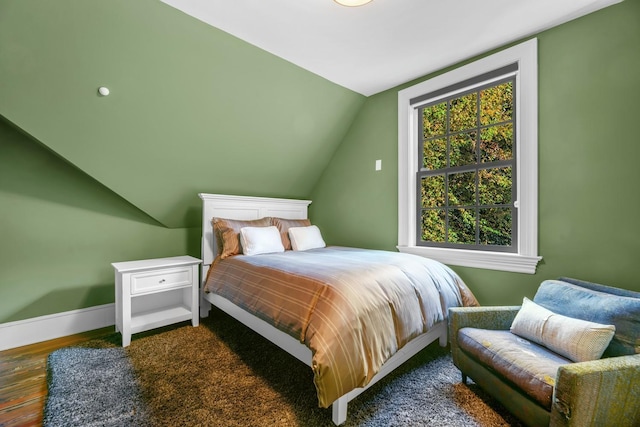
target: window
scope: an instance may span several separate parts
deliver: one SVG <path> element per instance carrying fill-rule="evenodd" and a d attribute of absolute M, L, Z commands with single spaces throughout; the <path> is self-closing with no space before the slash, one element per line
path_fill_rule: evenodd
<path fill-rule="evenodd" d="M 517 243 L 515 202 L 516 198 L 514 180 L 516 169 L 513 133 L 515 126 L 515 115 L 513 97 L 515 78 L 509 75 L 506 79 L 442 98 L 433 96 L 426 105 L 418 107 L 418 155 L 419 162 L 416 180 L 417 184 L 416 240 L 418 245 L 513 252 L 517 251 Z"/>
<path fill-rule="evenodd" d="M 399 92 L 399 214 L 398 247 L 400 251 L 418 254 L 449 264 L 520 272 L 533 273 L 540 258 L 537 254 L 537 42 L 533 39 L 416 85 Z"/>

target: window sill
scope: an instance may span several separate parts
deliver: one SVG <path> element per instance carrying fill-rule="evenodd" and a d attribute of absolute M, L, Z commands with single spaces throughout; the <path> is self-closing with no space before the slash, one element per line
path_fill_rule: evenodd
<path fill-rule="evenodd" d="M 396 246 L 400 252 L 413 254 L 436 260 L 444 264 L 459 266 L 479 268 L 520 273 L 535 274 L 536 269 L 538 262 L 543 258 L 539 256 L 529 256 L 517 254 L 453 249 L 434 248 L 417 246 Z"/>

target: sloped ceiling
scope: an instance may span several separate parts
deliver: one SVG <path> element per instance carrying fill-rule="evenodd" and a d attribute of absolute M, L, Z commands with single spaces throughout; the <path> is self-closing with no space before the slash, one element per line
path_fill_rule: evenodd
<path fill-rule="evenodd" d="M 508 23 L 512 39 L 599 8 L 613 1 L 564 0 L 524 1 L 489 0 L 481 9 L 474 1 L 438 2 L 427 0 L 377 0 L 363 8 L 343 9 L 329 0 L 212 1 L 171 0 L 171 4 L 187 14 L 157 0 L 58 0 L 54 2 L 25 0 L 0 3 L 0 114 L 46 147 L 167 227 L 197 227 L 201 221 L 198 191 L 280 197 L 307 197 L 365 101 L 364 95 L 376 92 L 508 42 L 501 30 Z M 106 98 L 97 93 L 100 86 L 107 86 L 112 93 Z M 473 28 L 472 35 L 462 30 Z"/>
<path fill-rule="evenodd" d="M 331 0 L 207 0 L 161 0 L 182 11 L 345 87 L 368 96 L 425 75 L 615 3 L 622 0 L 459 0 L 453 1 L 431 0 L 375 0 L 361 7 L 343 7 Z"/>
<path fill-rule="evenodd" d="M 197 192 L 211 192 L 299 198 L 307 197 L 364 101 L 364 97 L 188 16 L 156 0 L 102 0 L 41 2 L 36 0 L 0 3 L 0 114 L 23 131 L 167 227 L 194 227 L 200 225 L 200 202 Z M 104 98 L 97 93 L 100 86 L 109 87 L 110 95 Z"/>

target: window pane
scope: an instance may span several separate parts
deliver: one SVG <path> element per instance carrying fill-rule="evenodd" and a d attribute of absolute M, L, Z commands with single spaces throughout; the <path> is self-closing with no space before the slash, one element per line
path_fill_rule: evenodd
<path fill-rule="evenodd" d="M 480 244 L 506 246 L 511 246 L 512 226 L 512 216 L 510 208 L 491 208 L 489 209 L 480 209 L 479 215 L 480 235 L 479 233 Z"/>
<path fill-rule="evenodd" d="M 470 244 L 475 244 L 476 242 L 475 236 L 476 224 L 476 220 L 474 210 L 464 209 L 452 209 L 451 211 L 449 225 L 449 242 L 453 243 Z"/>
<path fill-rule="evenodd" d="M 511 203 L 512 187 L 512 178 L 511 167 L 506 167 L 502 168 L 486 169 L 479 171 L 479 181 L 478 188 L 480 205 L 486 205 L 507 204 Z"/>
<path fill-rule="evenodd" d="M 508 160 L 512 158 L 513 154 L 513 126 L 510 122 L 509 124 L 487 127 L 481 131 L 481 144 L 480 142 L 481 158 L 482 162 L 489 162 L 501 160 Z"/>
<path fill-rule="evenodd" d="M 449 183 L 449 204 L 452 206 L 462 206 L 475 205 L 476 183 L 475 179 L 476 173 L 474 172 L 464 172 L 466 173 L 450 174 L 448 175 Z"/>
<path fill-rule="evenodd" d="M 477 92 L 461 97 L 452 99 L 450 105 L 450 131 L 455 132 L 473 128 L 477 126 Z"/>
<path fill-rule="evenodd" d="M 441 169 L 446 167 L 446 138 L 427 140 L 424 142 L 423 163 L 423 168 L 430 170 L 434 170 Z"/>
<path fill-rule="evenodd" d="M 422 233 L 421 237 L 423 241 L 438 242 L 445 242 L 445 228 L 446 222 L 444 209 L 431 209 L 422 211 Z"/>
<path fill-rule="evenodd" d="M 496 86 L 485 89 L 480 92 L 481 108 L 481 126 L 512 120 L 513 110 L 512 82 L 507 82 Z"/>
<path fill-rule="evenodd" d="M 431 137 L 439 136 L 444 134 L 446 130 L 446 121 L 447 101 L 423 109 L 423 134 L 425 139 Z"/>
<path fill-rule="evenodd" d="M 450 167 L 476 163 L 476 132 L 472 132 L 470 133 L 464 133 L 451 136 L 450 141 Z"/>
<path fill-rule="evenodd" d="M 445 184 L 444 175 L 436 175 L 438 176 L 433 176 L 422 178 L 421 195 L 422 207 L 443 207 L 445 204 Z"/>
<path fill-rule="evenodd" d="M 447 246 L 465 245 L 473 250 L 488 245 L 511 246 L 512 231 L 513 181 L 514 166 L 511 162 L 515 154 L 513 93 L 514 83 L 510 81 L 460 96 L 453 96 L 437 104 L 421 108 L 419 112 L 422 116 L 422 158 L 420 166 L 418 211 L 421 242 L 426 243 L 443 243 Z M 437 171 L 438 175 L 425 176 L 424 170 Z"/>

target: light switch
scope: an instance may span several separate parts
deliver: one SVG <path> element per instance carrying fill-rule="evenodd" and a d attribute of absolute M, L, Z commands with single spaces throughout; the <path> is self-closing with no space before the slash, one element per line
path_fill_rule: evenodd
<path fill-rule="evenodd" d="M 382 168 L 382 160 L 378 159 L 380 160 L 376 160 L 375 165 L 375 169 L 376 171 L 380 171 Z"/>

